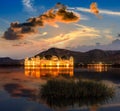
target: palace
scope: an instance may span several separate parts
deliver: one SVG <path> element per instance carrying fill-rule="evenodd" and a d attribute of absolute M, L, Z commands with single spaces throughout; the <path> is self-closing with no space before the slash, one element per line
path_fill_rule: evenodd
<path fill-rule="evenodd" d="M 73 67 L 74 65 L 74 58 L 72 56 L 68 59 L 63 59 L 59 57 L 59 58 L 56 56 L 52 56 L 50 60 L 46 59 L 45 57 L 41 58 L 38 56 L 37 57 L 27 58 L 25 59 L 24 63 L 25 67 L 31 66 L 32 68 L 32 66 L 35 67 Z"/>

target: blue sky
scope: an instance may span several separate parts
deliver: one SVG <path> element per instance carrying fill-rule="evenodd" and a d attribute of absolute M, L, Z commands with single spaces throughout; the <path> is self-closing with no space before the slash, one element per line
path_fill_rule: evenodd
<path fill-rule="evenodd" d="M 9 1 L 11 0 L 0 0 L 0 57 L 4 57 L 8 56 L 14 58 L 23 58 L 27 56 L 31 56 L 36 54 L 44 50 L 52 47 L 65 48 L 70 50 L 85 51 L 86 51 L 97 48 L 97 49 L 110 50 L 120 50 L 120 38 L 118 35 L 120 32 L 120 5 L 119 7 L 120 1 L 118 0 L 65 0 L 15 0 Z M 75 22 L 68 23 L 60 22 L 55 23 L 56 25 L 57 26 L 53 26 L 49 24 L 47 24 L 43 27 L 41 27 L 37 28 L 37 32 L 33 34 L 27 34 L 23 37 L 19 39 L 13 40 L 8 40 L 4 39 L 4 32 L 7 31 L 10 26 L 11 22 L 15 22 L 17 21 L 20 23 L 24 23 L 29 18 L 33 17 L 37 17 L 48 10 L 54 7 L 56 3 L 58 3 L 59 2 L 67 6 L 67 10 L 70 11 L 74 12 L 75 14 L 79 15 L 80 19 L 79 21 Z M 99 16 L 103 16 L 100 18 L 98 17 L 90 11 L 90 4 L 94 2 L 98 3 L 97 4 L 97 8 L 99 9 Z"/>

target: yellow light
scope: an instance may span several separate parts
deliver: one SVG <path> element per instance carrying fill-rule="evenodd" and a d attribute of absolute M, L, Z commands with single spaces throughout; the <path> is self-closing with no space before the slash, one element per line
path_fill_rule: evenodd
<path fill-rule="evenodd" d="M 50 61 L 49 65 L 52 66 L 52 63 Z"/>
<path fill-rule="evenodd" d="M 67 69 L 69 66 L 69 64 L 66 64 Z"/>
<path fill-rule="evenodd" d="M 70 67 L 68 66 L 73 67 L 73 60 L 74 62 L 73 57 L 69 57 L 71 58 L 68 60 L 64 60 L 60 58 L 60 60 L 58 57 L 54 56 L 50 59 L 52 60 L 48 60 L 44 57 L 45 58 L 41 59 L 37 57 L 35 58 L 36 57 L 27 59 L 26 58 L 24 64 L 26 68 L 26 66 L 30 66 L 39 67 L 37 66 L 41 67 L 45 67 L 43 66 L 48 67 L 52 67 L 53 66 L 58 68 L 61 67 L 68 67 L 66 68 Z"/>
<path fill-rule="evenodd" d="M 25 69 L 25 76 L 30 77 L 39 78 L 45 76 L 49 74 L 49 75 L 57 77 L 55 76 L 59 76 L 59 74 L 70 75 L 68 76 L 72 77 L 74 73 L 72 72 L 74 72 L 73 69 L 73 68 L 68 67 L 70 68 L 64 67 L 59 68 L 55 67 L 52 67 L 49 71 L 49 67 L 45 68 L 47 67 L 43 67 L 42 69 L 37 69 L 37 67 L 34 68 L 34 70 L 31 66 L 30 69 Z"/>
<path fill-rule="evenodd" d="M 58 69 L 60 64 L 58 63 L 57 63 L 57 67 Z"/>

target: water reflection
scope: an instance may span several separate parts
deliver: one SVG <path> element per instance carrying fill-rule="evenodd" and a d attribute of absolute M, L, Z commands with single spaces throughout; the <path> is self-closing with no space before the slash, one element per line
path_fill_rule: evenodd
<path fill-rule="evenodd" d="M 41 98 L 51 107 L 54 109 L 64 108 L 71 107 L 75 107 L 88 106 L 90 111 L 97 111 L 99 105 L 103 104 L 104 103 L 108 102 L 108 100 L 112 98 L 114 95 L 114 90 L 101 83 L 96 82 L 92 81 L 78 80 L 76 81 L 72 80 L 68 81 L 68 79 L 52 79 L 54 80 L 50 80 L 44 85 L 43 85 L 41 90 L 40 93 Z"/>
<path fill-rule="evenodd" d="M 25 75 L 28 77 L 33 77 L 38 78 L 42 77 L 51 76 L 56 77 L 60 75 L 67 75 L 71 77 L 73 76 L 73 67 L 33 67 L 29 66 L 31 67 L 28 66 L 26 67 L 25 68 Z"/>
<path fill-rule="evenodd" d="M 46 111 L 46 108 L 50 108 L 44 104 L 47 104 L 39 98 L 39 95 L 36 95 L 40 92 L 38 91 L 40 87 L 40 86 L 46 83 L 46 79 L 40 78 L 41 79 L 36 79 L 28 77 L 25 77 L 24 72 L 24 71 L 26 72 L 30 70 L 35 72 L 34 70 L 36 69 L 37 70 L 37 66 L 36 68 L 32 67 L 28 69 L 24 70 L 23 68 L 13 67 L 15 68 L 6 67 L 8 68 L 0 68 L 0 107 L 0 111 L 22 111 L 22 110 L 27 111 L 29 110 L 34 111 Z M 111 85 L 111 84 L 114 85 L 113 82 L 115 82 L 115 89 L 116 88 L 118 89 L 116 90 L 115 90 L 117 94 L 114 98 L 115 99 L 111 101 L 107 104 L 106 108 L 100 105 L 96 105 L 88 106 L 89 110 L 87 109 L 83 110 L 80 107 L 81 111 L 103 111 L 119 111 L 120 108 L 119 106 L 119 109 L 116 109 L 116 107 L 111 108 L 110 104 L 116 105 L 120 103 L 120 94 L 119 96 L 120 88 L 119 89 L 120 85 L 119 86 L 120 80 L 119 82 L 120 74 L 119 76 L 120 69 L 111 69 L 113 68 L 109 69 L 107 70 L 109 71 L 98 74 L 97 72 L 94 73 L 86 71 L 87 70 L 77 73 L 84 78 L 85 78 L 85 75 L 88 78 L 94 78 L 94 76 L 97 78 L 101 78 L 101 80 L 109 80 L 110 83 L 107 83 Z M 84 102 L 83 99 L 86 99 L 86 103 L 87 101 L 89 102 L 94 101 L 90 98 L 80 98 L 81 102 L 85 103 Z M 75 102 L 74 107 L 74 109 L 70 108 L 73 107 L 68 105 L 68 109 L 71 109 L 71 111 L 78 108 L 78 107 Z M 12 108 L 15 106 L 12 104 L 17 103 L 16 104 L 18 103 L 19 100 L 19 107 L 18 105 L 14 105 L 16 106 L 16 109 Z M 66 104 L 69 103 L 69 100 L 65 99 L 64 97 L 64 100 L 66 100 Z M 53 74 L 53 68 L 51 68 L 51 74 Z M 46 68 L 38 68 L 38 70 L 40 70 L 44 69 Z M 75 71 L 75 75 L 78 79 L 78 76 Z M 32 107 L 36 108 L 38 109 L 29 109 Z M 40 77 L 45 76 L 44 74 L 42 75 L 40 75 Z M 8 97 L 8 92 L 9 94 L 12 97 Z M 59 105 L 59 101 L 53 101 L 58 103 Z M 3 90 L 3 89 L 7 92 L 2 92 Z M 58 110 L 60 111 L 63 109 L 61 108 Z M 12 102 L 10 102 L 14 100 L 14 103 Z M 31 74 L 30 72 L 30 75 L 28 74 L 29 77 Z M 52 111 L 53 111 L 52 107 L 51 110 Z M 36 72 L 37 73 L 40 73 L 38 72 L 40 71 Z M 74 70 L 72 69 L 71 69 L 72 71 Z M 37 76 L 32 76 L 35 77 Z M 74 89 L 73 91 L 75 92 Z M 40 104 L 37 103 L 39 102 Z M 116 82 L 114 81 L 118 81 Z M 81 87 L 83 87 L 82 85 Z M 89 90 L 91 90 L 90 88 Z M 26 104 L 25 102 L 26 100 Z M 4 110 L 3 108 L 4 106 Z M 6 107 L 6 110 L 5 109 Z"/>
<path fill-rule="evenodd" d="M 100 106 L 98 105 L 93 105 L 89 107 L 89 110 L 92 111 L 97 111 L 98 110 Z"/>
<path fill-rule="evenodd" d="M 100 64 L 88 64 L 88 68 L 87 66 L 88 70 L 89 70 L 97 72 L 107 72 L 109 67 L 111 66 L 108 64 L 104 64 L 98 63 Z"/>
<path fill-rule="evenodd" d="M 3 86 L 6 91 L 13 97 L 25 97 L 33 100 L 36 96 L 37 90 L 33 88 L 29 88 L 17 83 L 10 83 L 6 84 Z"/>

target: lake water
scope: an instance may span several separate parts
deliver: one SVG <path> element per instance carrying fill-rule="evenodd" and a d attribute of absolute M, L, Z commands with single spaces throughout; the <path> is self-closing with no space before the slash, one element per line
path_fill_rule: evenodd
<path fill-rule="evenodd" d="M 79 68 L 75 69 L 69 68 L 68 69 L 64 68 L 34 68 L 29 67 L 25 68 L 21 67 L 8 67 L 4 68 L 0 68 L 0 111 L 120 111 L 120 69 L 118 68 L 98 67 Z M 101 81 L 108 85 L 109 87 L 113 87 L 115 90 L 115 95 L 112 100 L 109 100 L 108 102 L 101 104 L 97 104 L 90 106 L 86 105 L 79 107 L 77 104 L 73 106 L 63 107 L 58 108 L 52 107 L 46 104 L 46 102 L 39 97 L 37 96 L 39 92 L 41 85 L 45 84 L 48 79 L 51 78 L 62 77 L 60 76 L 65 76 L 63 77 L 70 79 L 68 78 L 74 77 L 86 79 L 93 79 L 99 81 Z"/>

